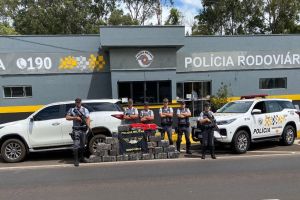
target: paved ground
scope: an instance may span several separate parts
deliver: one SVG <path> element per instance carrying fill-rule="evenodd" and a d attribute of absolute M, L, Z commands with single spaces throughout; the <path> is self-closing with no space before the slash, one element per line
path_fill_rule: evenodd
<path fill-rule="evenodd" d="M 71 165 L 33 168 L 0 169 L 0 199 L 25 200 L 41 199 L 46 200 L 71 200 L 94 199 L 117 200 L 115 199 L 132 200 L 151 200 L 156 199 L 173 200 L 190 199 L 213 200 L 257 200 L 268 199 L 299 200 L 300 174 L 299 175 L 300 157 L 300 153 L 295 154 L 275 155 L 263 155 L 260 157 L 249 157 L 221 156 L 216 160 L 209 159 L 205 160 L 185 158 L 174 160 L 140 161 L 136 162 L 103 163 L 92 165 L 82 165 L 78 168 L 72 167 Z"/>
<path fill-rule="evenodd" d="M 216 146 L 216 152 L 218 157 L 229 157 L 227 156 L 234 157 L 260 155 L 283 154 L 292 154 L 295 152 L 300 152 L 299 140 L 297 140 L 293 146 L 279 146 L 277 142 L 269 142 L 254 144 L 252 144 L 250 150 L 245 154 L 240 155 L 232 153 L 230 147 L 222 146 Z M 2 162 L 0 157 L 0 168 L 14 167 L 31 166 L 39 166 L 54 165 L 58 165 L 71 164 L 73 160 L 72 155 L 72 151 L 55 151 L 57 152 L 38 153 L 34 153 L 30 154 L 28 158 L 24 162 L 11 164 Z M 181 158 L 200 158 L 200 145 L 194 144 L 192 147 L 193 155 L 185 155 L 185 145 L 182 145 L 182 151 Z"/>

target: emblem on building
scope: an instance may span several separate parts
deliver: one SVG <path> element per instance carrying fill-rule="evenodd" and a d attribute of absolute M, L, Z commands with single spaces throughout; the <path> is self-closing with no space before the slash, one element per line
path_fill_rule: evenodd
<path fill-rule="evenodd" d="M 141 67 L 145 68 L 150 66 L 153 61 L 154 56 L 148 51 L 147 50 L 143 50 L 139 52 L 136 55 L 136 59 Z"/>

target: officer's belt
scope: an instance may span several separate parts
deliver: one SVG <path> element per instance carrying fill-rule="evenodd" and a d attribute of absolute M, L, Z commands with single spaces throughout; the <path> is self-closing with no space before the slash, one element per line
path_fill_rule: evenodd
<path fill-rule="evenodd" d="M 75 130 L 87 130 L 87 126 L 73 126 L 72 129 Z"/>

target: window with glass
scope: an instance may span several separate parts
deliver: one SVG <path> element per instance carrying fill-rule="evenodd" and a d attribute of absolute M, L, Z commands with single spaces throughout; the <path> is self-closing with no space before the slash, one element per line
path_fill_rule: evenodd
<path fill-rule="evenodd" d="M 123 98 L 132 98 L 135 104 L 141 104 L 145 102 L 154 103 L 160 103 L 162 102 L 164 98 L 168 98 L 170 101 L 172 97 L 171 92 L 171 81 L 135 81 L 131 82 L 118 82 L 118 96 L 120 99 Z"/>
<path fill-rule="evenodd" d="M 39 112 L 34 116 L 34 120 L 37 121 L 41 121 L 55 119 L 63 118 L 64 116 L 65 115 L 61 114 L 60 109 L 60 105 L 56 105 L 54 106 L 50 106 L 46 108 L 45 108 Z"/>
<path fill-rule="evenodd" d="M 199 100 L 204 99 L 211 95 L 211 82 L 209 81 L 202 81 L 200 82 L 181 82 L 177 83 L 177 96 L 179 99 L 194 100 Z"/>
<path fill-rule="evenodd" d="M 268 113 L 279 112 L 283 110 L 279 103 L 275 101 L 267 101 L 266 104 L 267 109 Z"/>
<path fill-rule="evenodd" d="M 191 111 L 192 112 L 192 116 L 199 116 L 203 108 L 204 101 L 206 101 L 207 97 L 211 95 L 211 81 L 199 81 L 195 82 L 178 82 L 177 85 L 177 91 L 176 89 L 177 95 L 177 99 L 183 99 L 186 101 L 187 105 Z"/>
<path fill-rule="evenodd" d="M 286 77 L 284 78 L 263 78 L 259 79 L 259 88 L 262 89 L 286 89 L 287 87 L 287 79 Z"/>
<path fill-rule="evenodd" d="M 253 111 L 255 109 L 261 110 L 261 112 L 262 114 L 267 113 L 267 109 L 264 101 L 260 102 L 256 103 L 257 104 L 253 107 Z"/>
<path fill-rule="evenodd" d="M 216 112 L 218 113 L 245 113 L 249 110 L 253 103 L 253 101 L 239 101 L 235 102 L 230 102 L 226 104 L 221 108 Z"/>
<path fill-rule="evenodd" d="M 277 101 L 278 104 L 284 109 L 295 109 L 295 107 L 291 101 Z"/>
<path fill-rule="evenodd" d="M 32 97 L 32 87 L 30 86 L 5 86 L 3 87 L 4 93 L 4 98 L 19 98 Z"/>

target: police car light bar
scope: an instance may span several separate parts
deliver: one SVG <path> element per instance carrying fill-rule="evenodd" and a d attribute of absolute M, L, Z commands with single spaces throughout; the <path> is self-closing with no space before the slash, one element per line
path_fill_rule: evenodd
<path fill-rule="evenodd" d="M 257 95 L 251 95 L 241 96 L 241 99 L 248 99 L 261 98 L 265 98 L 269 95 L 265 94 L 259 94 Z"/>

